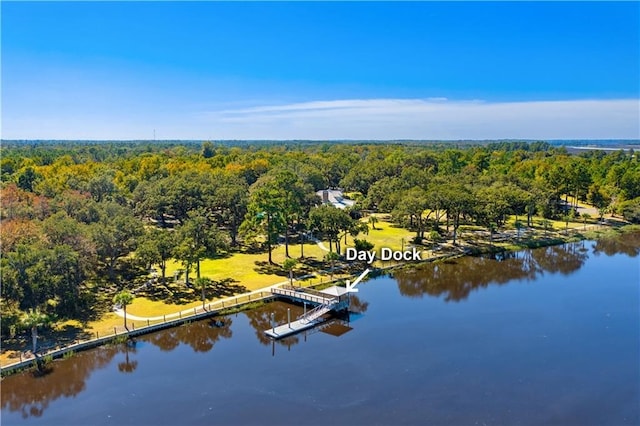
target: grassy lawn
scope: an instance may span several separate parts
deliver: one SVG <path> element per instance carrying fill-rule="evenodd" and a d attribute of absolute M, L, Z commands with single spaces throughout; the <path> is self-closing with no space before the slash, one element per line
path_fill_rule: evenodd
<path fill-rule="evenodd" d="M 369 225 L 370 229 L 368 235 L 362 234 L 357 237 L 359 239 L 363 239 L 367 240 L 375 245 L 374 249 L 376 250 L 385 247 L 395 250 L 400 250 L 402 246 L 402 239 L 404 239 L 404 247 L 407 247 L 415 236 L 415 232 L 412 232 L 406 229 L 397 227 L 393 224 L 380 218 L 376 224 L 374 229 Z M 353 239 L 350 235 L 347 239 L 348 243 L 347 246 L 353 246 Z"/>
<path fill-rule="evenodd" d="M 242 286 L 248 291 L 259 289 L 287 280 L 288 275 L 282 269 L 267 264 L 269 255 L 265 252 L 256 254 L 240 253 L 234 253 L 229 257 L 213 259 L 206 259 L 201 262 L 201 275 L 210 278 L 215 281 L 229 279 Z M 315 244 L 315 243 L 305 243 L 304 254 L 306 258 L 322 259 L 326 253 Z M 283 244 L 274 248 L 272 255 L 273 261 L 280 266 L 285 260 L 285 248 Z M 181 263 L 173 261 L 168 264 L 166 274 L 168 278 L 172 278 L 175 272 L 184 268 Z M 300 244 L 289 244 L 289 254 L 295 258 L 300 257 Z M 190 280 L 195 277 L 195 265 L 190 274 Z M 180 279 L 184 281 L 184 273 Z"/>
<path fill-rule="evenodd" d="M 591 206 L 579 200 L 577 202 L 578 207 L 587 208 L 593 208 L 593 206 Z M 575 201 L 575 197 L 571 196 L 568 196 L 568 200 L 569 204 L 574 204 L 576 200 Z M 565 197 L 562 197 L 563 200 L 565 200 Z"/>
<path fill-rule="evenodd" d="M 561 220 L 554 220 L 548 219 L 549 223 L 549 231 L 553 230 L 556 231 L 561 231 L 565 229 L 565 221 Z M 533 216 L 531 221 L 534 228 L 544 229 L 543 222 L 545 219 L 540 216 Z M 569 221 L 568 226 L 569 229 L 579 229 L 583 228 L 585 224 L 582 219 L 578 218 L 579 220 Z M 506 228 L 511 229 L 515 229 L 515 223 L 516 217 L 512 215 L 506 221 Z M 597 218 L 591 218 L 586 221 L 586 226 L 597 224 Z M 517 219 L 526 227 L 526 216 L 520 215 Z"/>

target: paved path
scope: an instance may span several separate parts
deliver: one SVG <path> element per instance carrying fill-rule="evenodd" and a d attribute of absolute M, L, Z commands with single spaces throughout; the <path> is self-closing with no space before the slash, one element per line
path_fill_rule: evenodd
<path fill-rule="evenodd" d="M 325 246 L 323 242 L 312 236 L 308 236 L 309 240 L 310 239 L 317 244 L 320 249 L 326 252 L 327 252 L 331 251 Z"/>

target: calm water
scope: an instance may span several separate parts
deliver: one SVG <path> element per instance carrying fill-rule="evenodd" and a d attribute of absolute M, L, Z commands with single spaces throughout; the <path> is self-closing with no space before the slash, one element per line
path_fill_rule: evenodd
<path fill-rule="evenodd" d="M 393 277 L 378 277 L 360 285 L 350 318 L 329 323 L 323 330 L 316 330 L 274 343 L 262 335 L 272 311 L 283 322 L 289 305 L 274 302 L 261 309 L 225 318 L 222 322 L 205 321 L 138 338 L 136 344 L 103 347 L 54 364 L 54 372 L 38 379 L 28 373 L 7 377 L 2 383 L 2 424 L 90 425 L 229 424 L 469 424 L 639 425 L 640 293 L 640 233 L 617 240 L 588 242 L 515 253 L 499 259 L 465 258 L 449 263 L 396 272 Z"/>

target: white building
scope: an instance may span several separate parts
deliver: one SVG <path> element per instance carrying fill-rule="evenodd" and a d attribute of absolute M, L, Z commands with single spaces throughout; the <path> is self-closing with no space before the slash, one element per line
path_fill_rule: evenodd
<path fill-rule="evenodd" d="M 322 200 L 323 204 L 330 204 L 337 208 L 344 209 L 353 206 L 355 203 L 355 201 L 343 197 L 342 191 L 338 190 L 327 189 L 318 191 L 316 193 Z"/>

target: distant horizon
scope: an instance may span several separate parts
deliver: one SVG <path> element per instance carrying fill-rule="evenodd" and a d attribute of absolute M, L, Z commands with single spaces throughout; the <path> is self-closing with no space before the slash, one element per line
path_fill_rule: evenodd
<path fill-rule="evenodd" d="M 291 142 L 338 143 L 344 142 L 348 143 L 357 142 L 417 142 L 422 143 L 455 142 L 524 142 L 528 143 L 543 142 L 551 143 L 558 142 L 583 142 L 640 143 L 640 138 L 615 138 L 593 139 L 584 138 L 576 139 L 540 139 L 490 138 L 488 139 L 0 139 L 0 142 L 187 142 L 191 143 L 216 142 L 276 142 L 287 143 Z"/>

